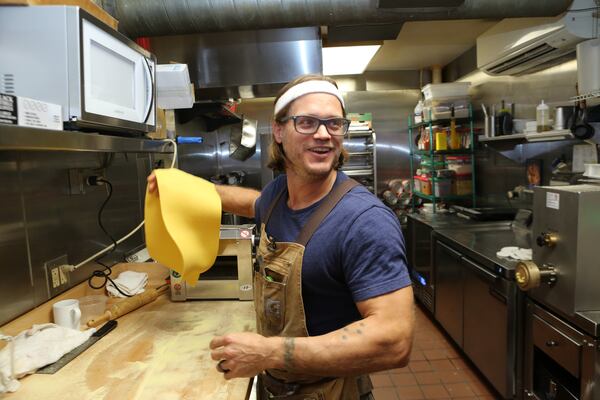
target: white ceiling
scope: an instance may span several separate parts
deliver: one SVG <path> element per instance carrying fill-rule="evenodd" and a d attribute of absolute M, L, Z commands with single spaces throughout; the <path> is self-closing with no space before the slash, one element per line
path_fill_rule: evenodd
<path fill-rule="evenodd" d="M 479 35 L 496 24 L 497 20 L 452 20 L 450 21 L 426 21 L 408 22 L 404 24 L 396 40 L 386 40 L 367 67 L 366 71 L 389 70 L 411 70 L 437 66 L 444 66 L 476 44 L 476 39 Z"/>

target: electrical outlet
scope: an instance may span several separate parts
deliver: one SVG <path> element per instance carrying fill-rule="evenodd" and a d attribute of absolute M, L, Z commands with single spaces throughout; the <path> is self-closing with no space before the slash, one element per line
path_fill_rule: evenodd
<path fill-rule="evenodd" d="M 55 268 L 51 268 L 51 276 L 52 288 L 54 289 L 60 286 L 59 267 L 53 267 Z"/>
<path fill-rule="evenodd" d="M 70 280 L 68 271 L 65 270 L 60 266 L 68 264 L 68 260 L 67 255 L 61 255 L 61 256 L 45 262 L 44 267 L 47 275 L 48 289 L 49 294 L 51 297 L 60 293 L 68 287 Z"/>
<path fill-rule="evenodd" d="M 85 194 L 85 184 L 83 171 L 80 169 L 68 169 L 69 177 L 69 190 L 71 195 L 78 195 Z"/>

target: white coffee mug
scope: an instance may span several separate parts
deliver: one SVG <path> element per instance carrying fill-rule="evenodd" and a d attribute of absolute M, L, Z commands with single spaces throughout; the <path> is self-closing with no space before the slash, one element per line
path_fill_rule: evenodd
<path fill-rule="evenodd" d="M 79 306 L 79 301 L 75 299 L 67 299 L 54 303 L 53 306 L 54 323 L 60 326 L 73 329 L 79 329 L 81 314 Z"/>

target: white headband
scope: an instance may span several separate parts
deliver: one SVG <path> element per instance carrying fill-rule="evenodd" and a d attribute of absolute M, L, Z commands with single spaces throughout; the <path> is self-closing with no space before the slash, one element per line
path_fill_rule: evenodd
<path fill-rule="evenodd" d="M 293 101 L 302 96 L 313 93 L 325 93 L 333 95 L 338 98 L 344 110 L 345 108 L 344 100 L 341 93 L 335 85 L 327 81 L 321 80 L 309 80 L 296 85 L 287 90 L 277 101 L 274 108 L 274 115 L 277 115 L 279 112 Z"/>

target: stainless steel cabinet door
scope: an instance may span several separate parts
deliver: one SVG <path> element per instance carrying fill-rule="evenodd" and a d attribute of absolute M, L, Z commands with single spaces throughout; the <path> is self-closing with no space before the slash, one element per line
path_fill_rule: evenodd
<path fill-rule="evenodd" d="M 463 348 L 463 281 L 461 259 L 461 254 L 438 240 L 434 240 L 435 298 L 435 318 L 458 345 Z"/>
<path fill-rule="evenodd" d="M 507 323 L 508 319 L 505 281 L 468 259 L 462 258 L 464 269 L 464 344 L 463 350 L 480 371 L 505 398 L 511 398 L 513 394 L 513 388 L 509 386 L 509 370 L 512 366 L 508 366 L 508 345 L 507 341 L 508 331 Z"/>

